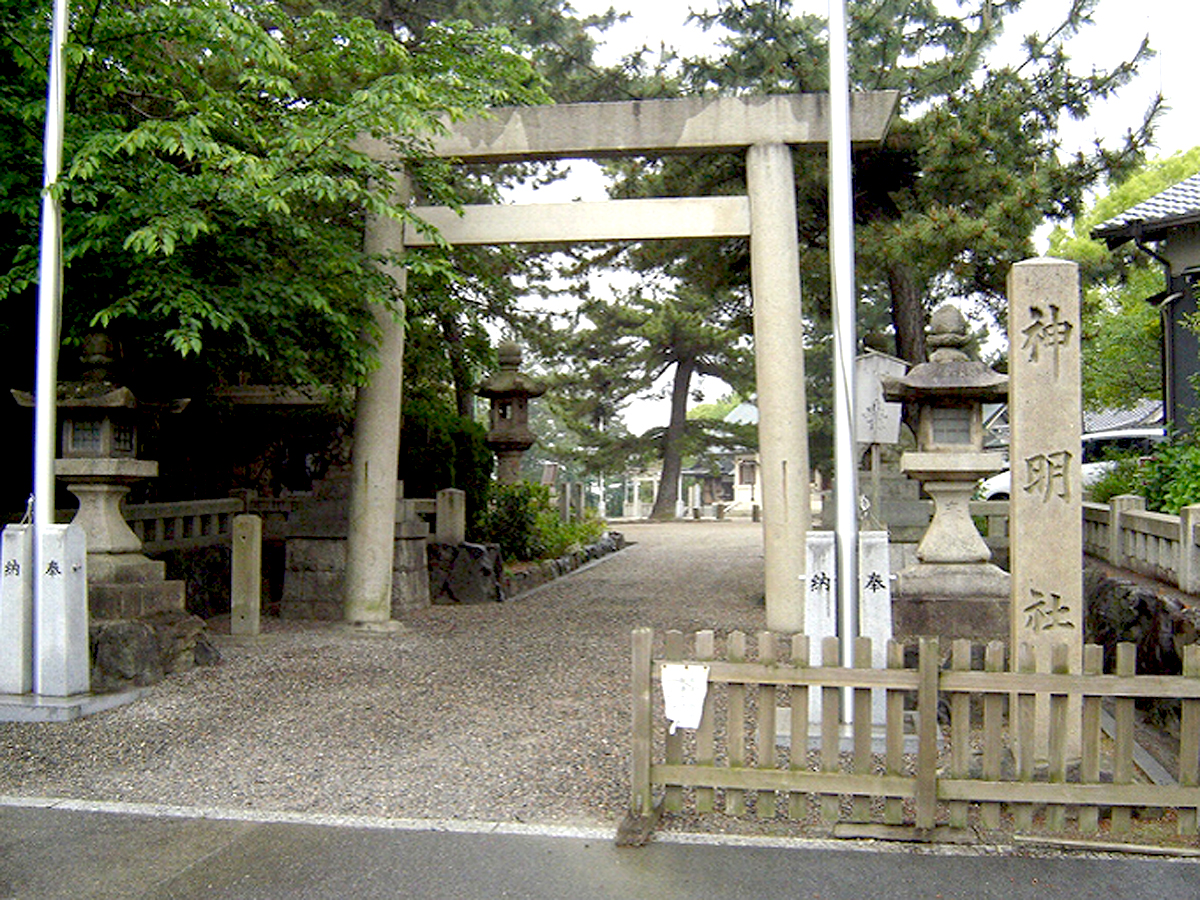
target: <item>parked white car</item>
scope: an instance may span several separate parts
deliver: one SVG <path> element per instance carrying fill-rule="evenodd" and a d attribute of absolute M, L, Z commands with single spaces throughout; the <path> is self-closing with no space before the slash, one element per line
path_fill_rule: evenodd
<path fill-rule="evenodd" d="M 1085 490 L 1106 472 L 1115 466 L 1114 457 L 1149 454 L 1156 443 L 1165 439 L 1164 430 L 1160 427 L 1131 428 L 1085 434 L 1082 438 L 1083 457 L 1081 467 L 1082 486 Z M 984 500 L 1008 500 L 1011 494 L 1011 470 L 1005 470 L 980 482 L 976 496 Z"/>

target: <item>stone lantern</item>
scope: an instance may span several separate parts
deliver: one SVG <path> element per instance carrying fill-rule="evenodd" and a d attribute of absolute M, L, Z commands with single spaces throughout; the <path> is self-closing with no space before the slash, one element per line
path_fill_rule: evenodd
<path fill-rule="evenodd" d="M 546 393 L 545 385 L 519 371 L 522 360 L 522 351 L 515 342 L 505 341 L 498 346 L 499 371 L 482 382 L 477 393 L 490 400 L 490 428 L 486 440 L 487 446 L 497 454 L 497 481 L 502 484 L 514 484 L 520 482 L 520 457 L 537 439 L 529 427 L 528 400 Z"/>
<path fill-rule="evenodd" d="M 983 403 L 1006 401 L 1009 379 L 966 355 L 967 323 L 956 307 L 942 306 L 932 314 L 927 344 L 932 351 L 928 362 L 913 367 L 905 376 L 882 379 L 885 399 L 917 406 L 917 451 L 902 454 L 901 469 L 919 481 L 934 503 L 933 518 L 916 551 L 918 563 L 901 571 L 897 577 L 895 619 L 899 634 L 936 634 L 947 637 L 1005 637 L 1008 632 L 1007 606 L 1009 575 L 990 563 L 991 552 L 970 518 L 969 503 L 978 480 L 1007 467 L 1002 453 L 983 451 Z"/>
<path fill-rule="evenodd" d="M 108 336 L 94 333 L 85 338 L 83 349 L 84 381 L 58 383 L 57 402 L 61 456 L 55 462 L 55 474 L 80 501 L 73 522 L 83 527 L 87 541 L 87 574 L 92 615 L 97 618 L 130 618 L 160 608 L 184 608 L 184 582 L 164 580 L 164 563 L 148 559 L 142 552 L 142 542 L 125 521 L 120 504 L 135 482 L 158 476 L 158 462 L 138 458 L 138 402 L 130 389 L 108 381 L 108 370 L 115 348 Z M 12 391 L 19 404 L 32 407 L 35 398 L 29 393 Z"/>

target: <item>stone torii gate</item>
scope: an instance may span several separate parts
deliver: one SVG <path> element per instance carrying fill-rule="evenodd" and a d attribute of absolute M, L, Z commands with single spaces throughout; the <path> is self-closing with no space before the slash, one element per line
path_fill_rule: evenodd
<path fill-rule="evenodd" d="M 413 211 L 451 244 L 555 243 L 745 236 L 750 241 L 762 486 L 767 627 L 791 633 L 804 628 L 804 542 L 810 523 L 809 471 L 800 280 L 792 146 L 822 149 L 829 143 L 829 100 L 825 93 L 584 104 L 496 109 L 487 117 L 453 125 L 433 143 L 436 156 L 466 163 L 745 151 L 748 195 L 547 204 L 471 206 L 459 214 L 447 208 L 419 207 Z M 388 310 L 379 310 L 381 366 L 358 393 L 346 576 L 346 621 L 369 630 L 390 628 L 392 547 L 404 329 Z M 885 136 L 896 107 L 897 92 L 866 92 L 851 96 L 851 140 L 861 146 L 877 145 Z M 378 219 L 367 224 L 365 246 L 376 252 L 430 244 L 429 235 Z M 380 160 L 392 157 L 386 141 L 364 139 L 360 146 Z M 391 271 L 402 290 L 406 273 Z M 394 190 L 407 190 L 399 177 Z"/>

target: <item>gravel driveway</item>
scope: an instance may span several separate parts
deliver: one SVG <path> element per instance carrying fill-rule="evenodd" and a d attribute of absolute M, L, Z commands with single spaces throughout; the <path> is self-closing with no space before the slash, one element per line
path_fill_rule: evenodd
<path fill-rule="evenodd" d="M 761 525 L 734 521 L 618 525 L 632 547 L 508 604 L 431 608 L 404 619 L 405 631 L 385 638 L 356 635 L 325 623 L 266 620 L 262 637 L 248 644 L 217 636 L 225 660 L 219 666 L 172 677 L 132 705 L 65 724 L 0 723 L 0 795 L 395 817 L 425 817 L 613 827 L 628 806 L 629 634 L 635 626 L 758 630 L 765 627 Z"/>

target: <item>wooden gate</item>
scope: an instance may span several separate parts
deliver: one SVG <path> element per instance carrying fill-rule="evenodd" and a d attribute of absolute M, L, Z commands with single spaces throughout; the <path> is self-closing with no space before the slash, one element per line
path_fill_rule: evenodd
<path fill-rule="evenodd" d="M 633 737 L 631 810 L 618 835 L 619 843 L 641 843 L 662 810 L 709 812 L 804 819 L 815 816 L 827 824 L 854 823 L 850 833 L 886 833 L 896 827 L 931 840 L 939 829 L 1000 828 L 1121 835 L 1130 832 L 1135 808 L 1173 809 L 1179 834 L 1196 835 L 1200 790 L 1200 647 L 1187 647 L 1183 676 L 1135 675 L 1134 645 L 1118 646 L 1114 674 L 1103 674 L 1103 648 L 1088 644 L 1081 674 L 1068 674 L 1065 647 L 1057 648 L 1046 672 L 1041 672 L 1030 647 L 1022 646 L 1015 671 L 1006 671 L 1005 644 L 993 641 L 972 661 L 972 644 L 955 640 L 945 669 L 937 639 L 920 640 L 915 668 L 905 665 L 903 645 L 889 643 L 887 669 L 872 669 L 869 639 L 857 640 L 853 666 L 841 666 L 837 638 L 822 641 L 821 666 L 809 666 L 809 638 L 758 633 L 752 659 L 745 633 L 729 633 L 719 654 L 714 632 L 666 633 L 662 658 L 654 658 L 652 630 L 643 628 L 633 632 Z M 1140 698 L 1178 698 L 1181 702 L 1178 770 L 1173 784 L 1146 783 L 1135 778 L 1134 704 Z M 655 687 L 665 663 L 708 666 L 707 693 L 699 728 L 669 733 Z M 847 734 L 839 723 L 842 692 L 848 692 L 855 722 Z M 872 727 L 872 690 L 884 693 L 885 723 Z M 819 719 L 809 730 L 810 692 L 821 696 Z"/>

